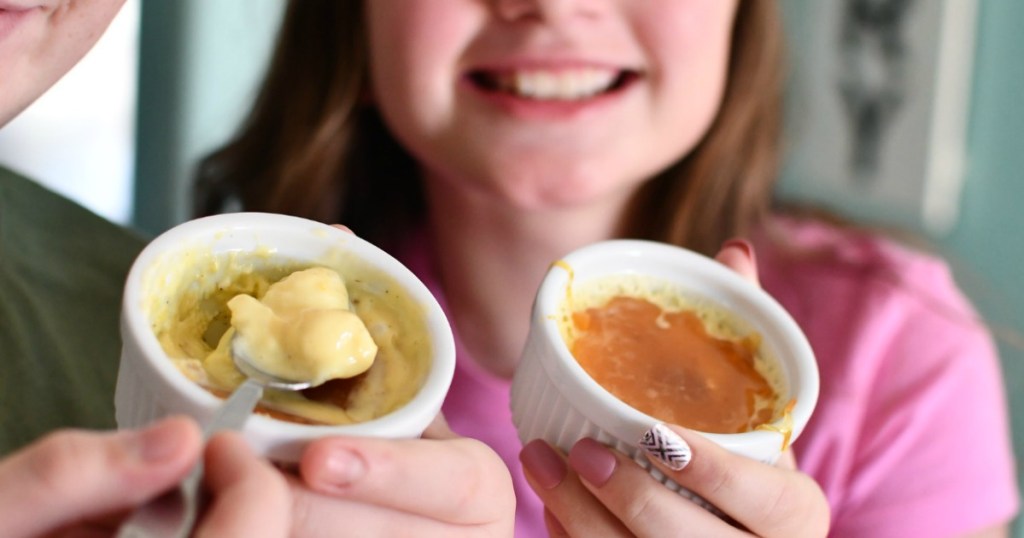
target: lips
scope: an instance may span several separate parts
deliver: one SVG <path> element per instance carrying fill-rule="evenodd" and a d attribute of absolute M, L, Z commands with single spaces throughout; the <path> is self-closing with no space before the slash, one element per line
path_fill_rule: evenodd
<path fill-rule="evenodd" d="M 0 0 L 0 42 L 14 32 L 16 28 L 32 14 L 36 10 L 31 6 L 24 7 Z"/>
<path fill-rule="evenodd" d="M 482 91 L 504 94 L 524 99 L 539 101 L 581 101 L 618 90 L 640 76 L 636 71 L 589 67 L 562 69 L 529 69 L 495 70 L 479 69 L 470 71 L 467 76 L 471 83 Z"/>
<path fill-rule="evenodd" d="M 0 0 L 0 11 L 13 12 L 15 13 L 27 11 L 37 8 L 42 7 L 44 3 L 37 0 Z"/>

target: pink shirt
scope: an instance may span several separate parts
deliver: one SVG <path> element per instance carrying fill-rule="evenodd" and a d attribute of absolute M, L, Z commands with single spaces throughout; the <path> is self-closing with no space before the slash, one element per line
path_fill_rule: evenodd
<path fill-rule="evenodd" d="M 997 355 L 989 334 L 974 321 L 975 315 L 942 262 L 871 236 L 815 224 L 780 221 L 788 242 L 798 247 L 800 254 L 788 254 L 775 243 L 757 241 L 758 265 L 763 286 L 791 313 L 806 333 L 819 361 L 822 392 L 813 418 L 793 447 L 801 469 L 816 479 L 826 493 L 832 509 L 832 536 L 904 537 L 909 536 L 954 536 L 1009 521 L 1017 511 L 1018 501 L 1004 392 Z M 443 411 L 453 431 L 487 442 L 511 469 L 517 496 L 516 536 L 546 536 L 541 504 L 524 479 L 517 455 L 521 447 L 509 411 L 509 381 L 493 376 L 469 358 L 456 333 L 458 364 Z M 425 242 L 419 241 L 400 256 L 447 308 Z"/>

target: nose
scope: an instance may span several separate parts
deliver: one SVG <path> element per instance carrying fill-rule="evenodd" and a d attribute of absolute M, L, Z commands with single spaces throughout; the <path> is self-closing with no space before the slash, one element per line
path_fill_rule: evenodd
<path fill-rule="evenodd" d="M 588 0 L 492 0 L 496 14 L 502 19 L 511 22 L 523 20 L 529 20 L 554 21 L 576 13 L 586 11 L 584 7 Z"/>

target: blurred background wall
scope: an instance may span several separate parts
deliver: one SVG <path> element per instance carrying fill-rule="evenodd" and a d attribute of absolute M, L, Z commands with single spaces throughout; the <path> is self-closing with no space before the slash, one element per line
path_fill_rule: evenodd
<path fill-rule="evenodd" d="M 280 0 L 128 0 L 125 10 L 87 60 L 20 118 L 0 131 L 0 163 L 37 178 L 109 218 L 155 234 L 188 217 L 191 173 L 196 159 L 228 137 L 253 98 L 253 88 L 262 73 L 281 12 Z M 971 56 L 962 183 L 953 200 L 956 218 L 942 231 L 910 228 L 933 244 L 951 262 L 959 282 L 998 334 L 1011 403 L 1018 455 L 1024 461 L 1024 315 L 1024 176 L 1024 106 L 1020 105 L 1024 87 L 1024 3 L 1016 0 L 968 0 L 977 9 L 972 43 L 964 44 Z M 865 205 L 847 197 L 822 198 L 788 167 L 779 192 L 791 199 L 812 198 L 852 217 L 864 217 L 878 223 L 908 226 L 904 216 Z M 783 0 L 795 62 L 807 53 L 813 29 L 806 16 L 820 7 L 821 0 Z M 1024 537 L 1020 523 L 1016 535 Z"/>
<path fill-rule="evenodd" d="M 225 140 L 232 132 L 251 103 L 274 38 L 284 2 L 277 0 L 156 0 L 144 2 L 141 19 L 139 81 L 138 142 L 133 223 L 147 232 L 156 233 L 190 216 L 190 180 L 196 160 Z"/>

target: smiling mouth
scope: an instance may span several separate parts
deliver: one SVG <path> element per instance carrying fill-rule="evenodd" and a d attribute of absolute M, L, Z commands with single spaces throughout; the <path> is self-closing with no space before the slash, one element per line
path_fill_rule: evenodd
<path fill-rule="evenodd" d="M 577 69 L 496 71 L 476 70 L 469 73 L 468 78 L 477 87 L 486 92 L 502 93 L 520 98 L 541 101 L 577 101 L 591 98 L 620 90 L 639 77 L 639 73 L 629 70 L 617 70 L 586 68 Z"/>

